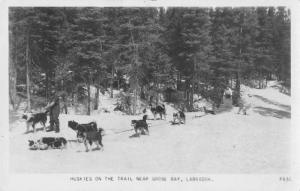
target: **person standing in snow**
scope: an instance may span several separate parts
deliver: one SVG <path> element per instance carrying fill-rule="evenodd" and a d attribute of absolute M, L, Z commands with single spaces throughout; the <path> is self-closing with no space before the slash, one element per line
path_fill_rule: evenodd
<path fill-rule="evenodd" d="M 240 97 L 238 102 L 239 108 L 238 113 L 236 114 L 240 114 L 241 111 L 244 115 L 247 115 L 247 111 L 249 110 L 251 106 L 251 102 L 250 98 L 253 96 L 249 94 L 246 94 L 248 95 L 244 97 Z"/>
<path fill-rule="evenodd" d="M 232 97 L 232 91 L 230 87 L 227 87 L 224 92 L 224 97 L 227 99 L 231 99 Z"/>
<path fill-rule="evenodd" d="M 232 108 L 232 98 L 233 94 L 232 90 L 228 85 L 224 91 L 222 99 L 222 107 L 224 111 L 224 109 L 227 110 L 231 110 Z"/>
<path fill-rule="evenodd" d="M 60 105 L 60 97 L 56 94 L 55 94 L 52 99 L 50 103 L 46 106 L 46 110 L 49 111 L 50 119 L 50 126 L 48 130 L 49 131 L 55 131 L 57 134 L 60 131 L 59 124 Z"/>

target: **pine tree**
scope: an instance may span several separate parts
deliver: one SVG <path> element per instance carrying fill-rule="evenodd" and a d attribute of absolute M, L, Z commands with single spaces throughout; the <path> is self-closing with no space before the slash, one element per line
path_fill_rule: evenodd
<path fill-rule="evenodd" d="M 187 103 L 189 110 L 193 110 L 193 100 L 194 90 L 196 85 L 199 81 L 203 73 L 207 73 L 209 66 L 210 54 L 211 48 L 210 28 L 211 24 L 209 12 L 209 9 L 189 9 L 184 11 L 183 18 L 183 23 L 182 34 L 185 50 L 185 51 L 180 53 L 185 59 L 185 65 L 183 69 L 183 73 L 187 78 Z"/>
<path fill-rule="evenodd" d="M 284 86 L 290 88 L 291 82 L 290 83 L 291 73 L 291 40 L 290 33 L 291 29 L 290 18 L 290 11 L 283 7 L 279 7 L 276 11 L 274 18 L 274 38 L 273 40 L 275 49 L 274 53 L 276 58 L 276 66 L 275 70 L 279 80 L 283 81 Z"/>
<path fill-rule="evenodd" d="M 94 82 L 95 76 L 99 75 L 99 71 L 103 68 L 103 58 L 101 54 L 103 43 L 102 34 L 103 36 L 103 30 L 102 26 L 103 22 L 102 12 L 97 8 L 83 8 L 78 10 L 78 11 L 74 18 L 73 22 L 71 26 L 71 34 L 70 39 L 72 47 L 72 52 L 75 53 L 76 60 L 72 68 L 75 74 L 75 79 L 81 83 L 85 83 L 87 95 L 87 114 L 90 115 L 91 102 L 90 87 Z"/>

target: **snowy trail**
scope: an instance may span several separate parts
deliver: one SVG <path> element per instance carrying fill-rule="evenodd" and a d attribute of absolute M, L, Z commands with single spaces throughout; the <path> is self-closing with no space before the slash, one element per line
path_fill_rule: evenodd
<path fill-rule="evenodd" d="M 290 97 L 269 89 L 260 91 L 250 89 L 253 95 L 253 107 L 248 116 L 236 114 L 237 108 L 217 115 L 208 115 L 204 117 L 194 118 L 197 113 L 187 113 L 187 124 L 178 126 L 171 126 L 168 122 L 171 118 L 173 112 L 169 111 L 167 120 L 148 121 L 153 125 L 150 129 L 150 136 L 142 136 L 138 138 L 128 138 L 132 134 L 130 120 L 141 117 L 121 115 L 111 113 L 105 113 L 93 116 L 61 115 L 60 121 L 62 130 L 58 135 L 54 133 L 45 133 L 40 131 L 35 134 L 23 134 L 25 124 L 21 121 L 14 123 L 10 136 L 11 140 L 10 148 L 11 152 L 10 165 L 12 171 L 17 172 L 62 173 L 287 173 L 290 169 L 290 117 L 285 113 L 290 113 Z M 98 151 L 84 152 L 84 144 L 74 143 L 69 144 L 66 150 L 30 151 L 27 145 L 27 139 L 43 136 L 63 136 L 70 140 L 75 140 L 75 133 L 67 127 L 67 121 L 72 119 L 82 123 L 94 120 L 104 129 L 107 135 L 103 137 L 104 151 Z M 256 108 L 261 107 L 272 110 L 280 110 L 283 114 L 266 111 L 262 112 Z"/>

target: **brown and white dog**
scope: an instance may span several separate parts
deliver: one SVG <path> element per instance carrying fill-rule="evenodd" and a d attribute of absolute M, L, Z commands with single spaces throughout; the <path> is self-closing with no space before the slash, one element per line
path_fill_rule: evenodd
<path fill-rule="evenodd" d="M 42 137 L 36 141 L 32 140 L 28 140 L 29 144 L 29 148 L 32 150 L 47 150 L 49 148 L 56 149 L 60 149 L 65 148 L 67 144 L 67 140 L 63 137 Z"/>
<path fill-rule="evenodd" d="M 131 125 L 134 126 L 134 129 L 137 136 L 139 136 L 140 134 L 147 135 L 145 134 L 149 135 L 149 131 L 147 121 L 146 123 L 147 117 L 147 115 L 144 115 L 142 120 L 133 120 L 131 121 Z"/>
<path fill-rule="evenodd" d="M 46 131 L 46 125 L 45 125 L 47 121 L 47 110 L 46 112 L 34 113 L 29 113 L 23 114 L 22 118 L 26 120 L 27 129 L 26 132 L 29 132 L 29 129 L 31 125 L 33 129 L 33 132 L 37 132 L 36 131 L 35 125 L 38 123 L 41 123 L 39 124 L 43 125 L 44 131 Z"/>
<path fill-rule="evenodd" d="M 162 118 L 163 120 L 163 116 L 165 120 L 166 118 L 166 109 L 164 104 L 155 106 L 152 106 L 152 104 L 149 104 L 150 108 L 151 111 L 154 117 L 154 120 L 156 120 L 156 115 L 159 114 L 161 120 Z"/>
<path fill-rule="evenodd" d="M 186 120 L 186 117 L 183 111 L 179 111 L 175 113 L 173 113 L 173 120 L 172 124 L 185 124 Z"/>

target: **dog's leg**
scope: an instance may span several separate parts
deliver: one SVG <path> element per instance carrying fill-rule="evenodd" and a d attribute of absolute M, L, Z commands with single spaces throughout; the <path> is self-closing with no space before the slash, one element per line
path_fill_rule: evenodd
<path fill-rule="evenodd" d="M 29 131 L 29 129 L 30 125 L 29 122 L 26 122 L 26 133 L 30 132 Z"/>
<path fill-rule="evenodd" d="M 87 140 L 84 140 L 84 143 L 86 150 L 87 153 L 89 151 L 88 146 Z"/>
<path fill-rule="evenodd" d="M 102 148 L 104 147 L 102 143 L 102 140 L 99 140 L 99 143 Z"/>
<path fill-rule="evenodd" d="M 100 145 L 98 141 L 95 141 L 97 147 L 95 148 L 98 150 L 100 150 L 100 148 L 101 150 Z"/>
<path fill-rule="evenodd" d="M 42 125 L 44 130 L 42 131 L 46 132 L 46 127 L 45 122 L 41 122 Z"/>
<path fill-rule="evenodd" d="M 246 115 L 247 115 L 246 112 L 247 111 L 246 106 L 243 110 L 243 114 Z"/>
<path fill-rule="evenodd" d="M 137 137 L 140 137 L 140 133 L 142 133 L 140 131 L 142 130 L 138 129 L 137 132 Z"/>
<path fill-rule="evenodd" d="M 147 135 L 149 135 L 149 131 L 148 126 L 145 128 Z"/>
<path fill-rule="evenodd" d="M 35 124 L 36 123 L 32 123 L 33 132 L 36 133 Z"/>
<path fill-rule="evenodd" d="M 238 111 L 237 114 L 241 114 L 239 113 L 241 112 L 243 108 L 244 107 L 240 106 Z"/>
<path fill-rule="evenodd" d="M 99 149 L 103 151 L 104 149 L 104 147 L 102 143 L 102 138 L 101 136 L 98 140 L 98 144 L 102 147 Z"/>
<path fill-rule="evenodd" d="M 100 146 L 103 147 L 102 140 L 102 139 L 101 132 L 97 138 L 97 141 Z"/>
<path fill-rule="evenodd" d="M 61 149 L 66 149 L 67 147 L 67 143 L 64 144 L 63 142 L 61 145 Z"/>

